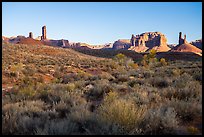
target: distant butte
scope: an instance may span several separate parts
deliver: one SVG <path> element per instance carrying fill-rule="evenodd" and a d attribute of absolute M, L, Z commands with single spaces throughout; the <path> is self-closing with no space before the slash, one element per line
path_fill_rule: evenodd
<path fill-rule="evenodd" d="M 191 44 L 187 42 L 186 37 L 186 36 L 185 34 L 183 39 L 182 36 L 182 32 L 180 32 L 179 35 L 179 43 L 176 47 L 172 48 L 171 52 L 172 51 L 183 52 L 192 52 L 200 55 L 201 53 L 202 55 L 202 50 Z"/>
<path fill-rule="evenodd" d="M 178 45 L 174 44 L 167 45 L 167 39 L 165 35 L 160 32 L 147 32 L 140 34 L 134 35 L 133 33 L 130 39 L 120 39 L 114 42 L 113 44 L 111 43 L 106 44 L 102 45 L 90 45 L 85 43 L 77 42 L 71 42 L 70 44 L 69 40 L 62 39 L 58 40 L 54 40 L 50 39 L 47 38 L 47 33 L 46 26 L 42 26 L 42 36 L 38 36 L 37 38 L 33 39 L 33 33 L 31 32 L 30 31 L 28 37 L 22 36 L 13 37 L 9 38 L 2 36 L 2 38 L 3 42 L 17 44 L 38 45 L 44 45 L 61 47 L 66 48 L 77 48 L 98 49 L 109 49 L 116 50 L 120 49 L 131 50 L 137 52 L 147 52 L 152 49 L 154 49 L 158 52 L 168 52 L 166 51 L 175 52 L 190 52 L 195 53 L 201 56 L 202 56 L 202 39 L 194 41 L 190 43 L 188 43 L 186 39 L 186 35 L 185 34 L 183 39 L 182 36 L 182 32 L 179 32 L 179 36 Z"/>

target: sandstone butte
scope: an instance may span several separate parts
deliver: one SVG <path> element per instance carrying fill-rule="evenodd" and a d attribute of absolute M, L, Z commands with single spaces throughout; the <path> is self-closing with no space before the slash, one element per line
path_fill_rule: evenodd
<path fill-rule="evenodd" d="M 156 51 L 159 52 L 165 52 L 170 50 L 170 49 L 167 45 L 167 39 L 164 34 L 163 34 L 160 32 L 146 32 L 139 35 L 135 35 L 137 36 L 132 35 L 131 40 L 131 46 L 130 48 L 131 50 L 135 50 L 137 52 L 143 52 L 148 51 L 152 49 L 158 50 Z"/>
<path fill-rule="evenodd" d="M 199 55 L 202 55 L 202 50 L 191 44 L 187 42 L 186 37 L 186 36 L 185 34 L 183 39 L 182 36 L 182 32 L 180 32 L 179 35 L 179 44 L 170 51 L 177 52 L 191 52 L 195 53 Z"/>
<path fill-rule="evenodd" d="M 113 44 L 114 49 L 124 49 L 133 50 L 137 52 L 145 52 L 150 50 L 153 49 L 157 50 L 159 52 L 165 52 L 170 50 L 171 48 L 170 49 L 167 45 L 167 40 L 165 36 L 165 35 L 160 32 L 147 32 L 134 36 L 134 34 L 133 33 L 131 39 L 127 40 L 120 40 L 120 39 Z"/>

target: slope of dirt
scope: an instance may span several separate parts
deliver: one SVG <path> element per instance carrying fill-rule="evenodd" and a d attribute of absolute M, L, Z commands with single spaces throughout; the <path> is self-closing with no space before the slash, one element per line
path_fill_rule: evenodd
<path fill-rule="evenodd" d="M 176 47 L 171 50 L 173 51 L 186 52 L 200 53 L 202 53 L 202 50 L 200 49 L 195 46 L 193 46 L 193 45 L 188 43 L 184 43 L 184 44 L 176 46 Z"/>
<path fill-rule="evenodd" d="M 191 61 L 202 60 L 202 56 L 199 55 L 195 53 L 191 52 L 178 52 L 174 51 L 176 52 L 158 52 L 157 55 L 158 58 L 164 58 L 168 60 L 178 60 Z"/>
<path fill-rule="evenodd" d="M 43 43 L 41 41 L 30 38 L 23 38 L 25 39 L 20 39 L 20 41 L 16 43 L 18 44 L 22 44 L 35 45 L 43 45 Z"/>

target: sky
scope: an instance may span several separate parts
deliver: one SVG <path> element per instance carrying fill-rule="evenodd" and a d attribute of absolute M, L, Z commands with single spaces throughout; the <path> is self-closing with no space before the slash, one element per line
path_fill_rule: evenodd
<path fill-rule="evenodd" d="M 28 36 L 29 32 L 33 32 L 34 39 L 35 38 L 42 35 L 42 26 L 46 25 L 47 31 L 47 37 L 50 39 L 66 39 L 72 42 L 82 42 L 95 45 L 99 44 L 112 43 L 119 39 L 130 39 L 132 34 L 136 35 L 146 32 L 153 32 L 158 31 L 166 35 L 168 44 L 178 44 L 178 36 L 179 32 L 186 34 L 186 38 L 188 42 L 198 39 L 202 39 L 202 2 L 2 2 L 2 35 L 8 37 L 20 35 Z"/>

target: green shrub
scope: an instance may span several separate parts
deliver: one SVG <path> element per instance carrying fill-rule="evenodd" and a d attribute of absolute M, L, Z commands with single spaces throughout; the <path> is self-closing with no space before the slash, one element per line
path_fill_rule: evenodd
<path fill-rule="evenodd" d="M 158 63 L 158 59 L 156 57 L 156 50 L 155 49 L 151 49 L 149 52 L 149 54 L 143 56 L 143 58 L 141 62 L 142 65 L 146 68 L 153 67 L 156 63 L 157 61 Z"/>
<path fill-rule="evenodd" d="M 160 62 L 162 66 L 166 66 L 167 64 L 166 60 L 164 59 L 166 58 L 162 58 L 161 57 Z"/>

